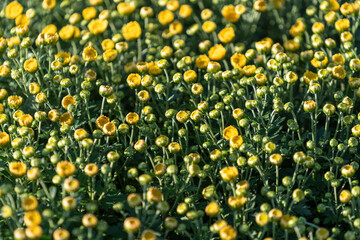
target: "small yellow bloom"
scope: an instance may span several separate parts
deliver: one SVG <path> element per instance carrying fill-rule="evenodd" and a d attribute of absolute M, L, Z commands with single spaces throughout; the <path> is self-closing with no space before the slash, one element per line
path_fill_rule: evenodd
<path fill-rule="evenodd" d="M 59 176 L 64 177 L 68 177 L 74 174 L 76 169 L 75 165 L 72 163 L 68 161 L 61 161 L 57 163 L 56 168 L 56 172 Z"/>
<path fill-rule="evenodd" d="M 90 213 L 88 213 L 84 215 L 82 219 L 82 224 L 86 227 L 87 227 L 91 228 L 96 227 L 96 226 L 98 222 L 98 218 L 94 215 Z"/>
<path fill-rule="evenodd" d="M 108 21 L 104 19 L 97 19 L 93 20 L 90 20 L 92 21 L 88 24 L 88 28 L 91 33 L 95 35 L 102 34 L 106 30 L 108 25 Z"/>
<path fill-rule="evenodd" d="M 49 10 L 53 9 L 56 5 L 56 0 L 43 0 L 42 5 L 43 8 L 47 10 Z"/>
<path fill-rule="evenodd" d="M 1 65 L 0 68 L 0 76 L 2 77 L 6 77 L 10 76 L 10 73 L 11 69 L 6 65 Z"/>
<path fill-rule="evenodd" d="M 234 68 L 238 68 L 239 69 L 245 66 L 246 64 L 246 58 L 243 54 L 237 53 L 236 53 L 230 58 L 231 64 Z"/>
<path fill-rule="evenodd" d="M 205 33 L 210 33 L 216 30 L 217 26 L 215 22 L 211 21 L 206 21 L 202 24 L 202 28 Z"/>
<path fill-rule="evenodd" d="M 110 39 L 106 39 L 102 41 L 101 45 L 103 50 L 105 51 L 110 49 L 114 49 L 115 45 L 115 43 Z"/>
<path fill-rule="evenodd" d="M 105 124 L 102 130 L 103 130 L 103 131 L 107 136 L 111 136 L 115 135 L 116 131 L 116 127 L 114 123 L 110 122 L 109 122 Z"/>
<path fill-rule="evenodd" d="M 344 19 L 340 19 L 335 22 L 335 28 L 337 31 L 342 32 L 348 30 L 350 27 L 350 21 L 346 18 Z"/>
<path fill-rule="evenodd" d="M 84 19 L 86 20 L 90 20 L 96 17 L 97 16 L 97 12 L 95 8 L 93 7 L 88 7 L 84 9 L 83 8 L 82 14 Z"/>
<path fill-rule="evenodd" d="M 22 14 L 23 10 L 23 8 L 21 4 L 16 1 L 13 1 L 6 6 L 5 11 L 5 16 L 10 19 L 14 19 L 21 14 Z"/>
<path fill-rule="evenodd" d="M 224 181 L 229 182 L 235 182 L 237 178 L 239 173 L 237 167 L 233 166 L 228 166 L 230 167 L 224 167 L 220 172 L 221 177 Z"/>
<path fill-rule="evenodd" d="M 174 19 L 174 14 L 169 10 L 164 10 L 160 12 L 159 11 L 158 17 L 158 21 L 161 23 L 159 24 L 165 25 L 170 24 Z"/>
<path fill-rule="evenodd" d="M 65 66 L 69 64 L 71 59 L 71 54 L 69 52 L 65 52 L 64 51 L 60 52 L 55 55 L 55 59 L 63 58 L 61 59 L 63 59 L 62 65 Z"/>
<path fill-rule="evenodd" d="M 74 36 L 76 29 L 73 25 L 67 25 L 63 27 L 62 28 L 59 32 L 59 35 L 62 40 L 69 40 L 74 37 Z"/>
<path fill-rule="evenodd" d="M 25 213 L 24 218 L 24 222 L 27 227 L 35 226 L 36 225 L 40 225 L 42 220 L 40 213 L 38 211 L 34 210 L 35 211 L 29 211 Z"/>
<path fill-rule="evenodd" d="M 150 61 L 152 62 L 148 63 L 149 70 L 149 74 L 156 76 L 161 74 L 163 70 L 161 69 L 157 66 L 157 62 Z"/>
<path fill-rule="evenodd" d="M 267 8 L 267 3 L 263 0 L 257 0 L 256 2 L 255 0 L 253 7 L 256 11 L 261 12 L 266 12 Z"/>
<path fill-rule="evenodd" d="M 26 60 L 24 64 L 24 67 L 25 71 L 30 72 L 28 73 L 33 73 L 37 71 L 38 67 L 38 63 L 36 59 L 32 58 L 31 58 L 27 60 Z"/>
<path fill-rule="evenodd" d="M 12 162 L 10 163 L 9 164 L 9 170 L 11 174 L 15 177 L 21 177 L 26 173 L 27 169 L 27 167 L 25 163 L 21 162 Z"/>
<path fill-rule="evenodd" d="M 103 58 L 105 62 L 110 62 L 114 61 L 117 57 L 117 53 L 118 54 L 116 50 L 114 49 L 108 49 L 110 50 L 106 50 L 103 54 Z"/>
<path fill-rule="evenodd" d="M 18 26 L 28 26 L 30 23 L 30 19 L 24 14 L 20 14 L 22 15 L 17 16 L 15 20 L 15 24 Z"/>
<path fill-rule="evenodd" d="M 39 93 L 41 89 L 39 84 L 36 82 L 31 82 L 29 85 L 29 90 L 30 94 L 33 94 L 34 95 Z"/>
<path fill-rule="evenodd" d="M 125 118 L 126 122 L 131 125 L 137 124 L 139 120 L 139 115 L 137 113 L 131 112 L 132 113 L 128 113 Z"/>
<path fill-rule="evenodd" d="M 33 196 L 29 196 L 27 197 L 22 200 L 22 204 L 21 204 L 23 209 L 26 211 L 31 211 L 35 210 L 38 206 L 38 202 L 36 198 Z"/>
<path fill-rule="evenodd" d="M 189 5 L 181 5 L 179 12 L 179 16 L 182 18 L 187 18 L 191 16 L 193 11 L 191 6 Z"/>
<path fill-rule="evenodd" d="M 42 230 L 41 226 L 37 225 L 33 225 L 33 226 L 26 228 L 25 233 L 27 238 L 32 240 L 33 239 L 37 239 L 41 238 L 43 230 Z"/>
<path fill-rule="evenodd" d="M 321 61 L 321 62 L 317 60 L 314 57 L 311 61 L 312 66 L 316 68 L 323 68 L 327 66 L 328 62 L 328 59 L 325 55 L 325 59 Z"/>
<path fill-rule="evenodd" d="M 44 28 L 41 33 L 47 34 L 45 33 L 51 34 L 55 34 L 57 32 L 57 28 L 54 24 L 50 24 L 45 27 Z"/>
<path fill-rule="evenodd" d="M 223 43 L 228 43 L 232 42 L 235 37 L 235 32 L 233 28 L 231 27 L 227 27 L 223 29 L 218 33 L 219 40 Z"/>
<path fill-rule="evenodd" d="M 68 240 L 70 238 L 70 234 L 68 230 L 61 228 L 57 228 L 53 233 L 53 239 L 56 240 Z"/>
<path fill-rule="evenodd" d="M 227 225 L 222 228 L 221 229 L 219 233 L 221 239 L 224 240 L 235 240 L 237 236 L 237 232 L 236 231 L 231 225 Z"/>
<path fill-rule="evenodd" d="M 68 124 L 66 125 L 72 125 L 74 121 L 74 119 L 72 115 L 70 114 L 72 113 L 67 113 L 69 112 L 62 114 L 59 118 L 59 123 L 62 125 Z"/>
<path fill-rule="evenodd" d="M 206 207 L 205 210 L 205 214 L 210 217 L 214 217 L 219 213 L 220 207 L 218 203 L 214 202 L 210 202 Z"/>
<path fill-rule="evenodd" d="M 177 21 L 174 21 L 174 22 L 170 24 L 169 29 L 170 33 L 174 35 L 181 34 L 183 30 L 183 24 L 182 26 L 181 22 Z"/>
<path fill-rule="evenodd" d="M 136 233 L 139 229 L 141 225 L 141 223 L 139 219 L 135 217 L 129 217 L 125 219 L 123 223 L 124 229 L 129 232 Z"/>
<path fill-rule="evenodd" d="M 99 117 L 98 117 L 96 121 L 95 122 L 97 127 L 101 129 L 103 129 L 103 128 L 105 125 L 106 124 L 111 121 L 110 120 L 108 117 L 107 117 L 103 115 Z"/>
<path fill-rule="evenodd" d="M 62 100 L 61 105 L 62 103 L 63 108 L 67 110 L 69 105 L 76 105 L 77 103 L 74 97 L 70 95 L 65 96 Z"/>
<path fill-rule="evenodd" d="M 0 148 L 1 148 L 8 145 L 10 141 L 10 137 L 8 133 L 4 132 L 0 132 Z"/>
<path fill-rule="evenodd" d="M 231 137 L 230 142 L 230 146 L 235 149 L 241 148 L 239 147 L 243 144 L 243 140 L 242 136 L 238 135 L 236 136 Z"/>
<path fill-rule="evenodd" d="M 120 15 L 125 16 L 127 16 L 131 14 L 135 11 L 135 5 L 131 3 L 127 3 L 123 2 L 118 4 L 117 9 Z"/>
<path fill-rule="evenodd" d="M 233 5 L 227 5 L 222 8 L 221 12 L 224 18 L 228 21 L 233 23 L 237 21 L 240 17 L 240 15 L 236 13 L 235 8 Z"/>
<path fill-rule="evenodd" d="M 98 56 L 97 52 L 94 48 L 90 47 L 86 47 L 83 52 L 82 55 L 82 56 L 84 60 L 84 61 L 88 62 L 92 62 L 92 61 L 96 60 L 97 56 Z"/>
<path fill-rule="evenodd" d="M 96 175 L 98 173 L 98 169 L 99 170 L 97 165 L 93 163 L 89 163 L 91 164 L 87 164 L 84 169 L 85 174 L 91 177 Z"/>
<path fill-rule="evenodd" d="M 141 77 L 140 75 L 136 73 L 134 73 L 130 74 L 127 78 L 127 82 L 129 86 L 129 87 L 134 88 L 139 87 L 141 84 Z"/>
<path fill-rule="evenodd" d="M 141 36 L 142 30 L 138 22 L 134 21 L 128 23 L 123 26 L 121 31 L 126 41 L 130 41 L 138 39 Z"/>
<path fill-rule="evenodd" d="M 13 36 L 15 37 L 12 37 L 8 39 L 7 40 L 7 44 L 10 49 L 16 46 L 19 46 L 20 42 L 20 40 L 18 36 Z"/>
<path fill-rule="evenodd" d="M 202 55 L 198 56 L 198 57 L 195 62 L 197 68 L 202 69 L 206 69 L 210 61 L 210 60 L 207 55 L 203 54 L 205 55 Z"/>
<path fill-rule="evenodd" d="M 239 134 L 238 130 L 233 126 L 231 125 L 227 127 L 223 130 L 223 136 L 226 140 L 230 140 L 232 137 L 240 135 Z"/>
<path fill-rule="evenodd" d="M 208 54 L 209 54 L 209 58 L 214 61 L 220 61 L 225 58 L 226 53 L 226 49 L 220 44 L 216 44 L 215 46 L 211 47 Z"/>
<path fill-rule="evenodd" d="M 20 126 L 23 126 L 30 127 L 33 121 L 33 117 L 29 114 L 24 114 L 20 116 L 19 121 Z"/>

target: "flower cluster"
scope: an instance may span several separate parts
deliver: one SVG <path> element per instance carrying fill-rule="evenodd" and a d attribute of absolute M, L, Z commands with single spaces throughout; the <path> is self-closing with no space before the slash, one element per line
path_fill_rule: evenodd
<path fill-rule="evenodd" d="M 131 240 L 200 239 L 329 240 L 338 239 L 353 240 L 360 239 L 360 200 L 359 167 L 360 109 L 357 103 L 360 98 L 360 62 L 357 49 L 359 43 L 360 1 L 320 0 L 241 0 L 237 1 L 223 0 L 88 0 L 84 1 L 62 0 L 10 1 L 0 2 L 0 164 L 0 239 L 127 239 Z"/>

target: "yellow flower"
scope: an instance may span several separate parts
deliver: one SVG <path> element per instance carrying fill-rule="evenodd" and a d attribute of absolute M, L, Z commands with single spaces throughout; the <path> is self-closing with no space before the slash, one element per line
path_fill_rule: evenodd
<path fill-rule="evenodd" d="M 62 103 L 63 108 L 67 110 L 69 105 L 76 105 L 77 103 L 74 97 L 70 95 L 65 96 L 62 100 L 61 105 Z"/>
<path fill-rule="evenodd" d="M 292 39 L 290 40 L 289 40 L 285 42 L 284 43 L 284 47 L 286 51 L 295 52 L 299 50 L 300 48 L 300 44 L 294 40 Z"/>
<path fill-rule="evenodd" d="M 24 67 L 25 71 L 30 72 L 28 73 L 33 73 L 37 71 L 38 67 L 38 63 L 36 59 L 32 58 L 31 58 L 27 60 L 26 60 L 24 64 Z"/>
<path fill-rule="evenodd" d="M 22 14 L 23 10 L 23 8 L 21 4 L 16 1 L 13 1 L 6 6 L 5 11 L 5 16 L 10 19 L 14 19 L 21 14 Z"/>
<path fill-rule="evenodd" d="M 67 52 L 62 52 L 64 51 L 60 52 L 55 55 L 55 59 L 57 59 L 62 58 L 63 60 L 62 65 L 65 66 L 69 64 L 71 59 L 71 54 Z"/>
<path fill-rule="evenodd" d="M 174 22 L 170 24 L 169 29 L 170 33 L 174 35 L 181 34 L 183 30 L 183 24 L 182 26 L 181 22 L 177 21 L 174 21 Z"/>
<path fill-rule="evenodd" d="M 227 127 L 223 130 L 223 136 L 226 140 L 230 140 L 232 137 L 240 135 L 239 134 L 238 130 L 233 126 L 231 125 Z"/>
<path fill-rule="evenodd" d="M 13 36 L 15 37 L 12 37 L 8 39 L 7 40 L 7 44 L 10 49 L 14 47 L 19 45 L 20 44 L 20 40 L 18 36 Z"/>
<path fill-rule="evenodd" d="M 7 100 L 8 102 L 9 107 L 13 109 L 17 109 L 21 106 L 23 102 L 23 98 L 20 96 L 12 95 L 14 96 L 9 96 Z"/>
<path fill-rule="evenodd" d="M 117 51 L 114 49 L 108 49 L 110 50 L 106 50 L 103 54 L 103 58 L 105 62 L 110 62 L 114 61 L 117 57 Z"/>
<path fill-rule="evenodd" d="M 24 218 L 24 222 L 27 227 L 35 226 L 36 225 L 40 225 L 42 220 L 40 213 L 38 211 L 34 210 L 35 211 L 29 211 L 25 213 Z"/>
<path fill-rule="evenodd" d="M 29 196 L 23 199 L 21 204 L 23 209 L 23 210 L 27 211 L 31 211 L 35 210 L 38 206 L 38 202 L 36 198 L 33 196 Z"/>
<path fill-rule="evenodd" d="M 221 12 L 224 18 L 228 21 L 233 23 L 237 21 L 238 21 L 238 20 L 240 16 L 240 15 L 236 13 L 235 8 L 233 5 L 227 5 L 222 8 Z"/>
<path fill-rule="evenodd" d="M 11 174 L 15 177 L 21 177 L 26 173 L 27 169 L 27 167 L 25 163 L 21 162 L 12 162 L 10 163 L 9 164 L 9 170 Z"/>
<path fill-rule="evenodd" d="M 138 39 L 141 36 L 142 30 L 138 22 L 134 21 L 128 23 L 123 26 L 121 31 L 126 41 L 130 41 Z"/>
<path fill-rule="evenodd" d="M 85 227 L 89 227 L 90 228 L 96 227 L 96 226 L 98 222 L 98 220 L 96 216 L 90 213 L 88 213 L 84 215 L 82 219 L 82 223 Z"/>
<path fill-rule="evenodd" d="M 235 182 L 237 178 L 239 173 L 237 167 L 233 166 L 228 166 L 230 167 L 224 167 L 220 172 L 221 177 L 224 181 L 229 182 Z"/>
<path fill-rule="evenodd" d="M 203 54 L 205 55 L 202 55 L 198 56 L 198 57 L 195 62 L 197 68 L 202 69 L 206 69 L 210 61 L 210 60 L 207 55 Z"/>
<path fill-rule="evenodd" d="M 220 44 L 216 44 L 215 46 L 211 47 L 208 54 L 209 54 L 209 58 L 214 61 L 220 61 L 225 58 L 226 53 L 226 49 Z"/>
<path fill-rule="evenodd" d="M 337 67 L 333 67 L 332 70 L 332 75 L 335 79 L 342 80 L 346 77 L 346 70 L 341 66 L 335 66 Z"/>
<path fill-rule="evenodd" d="M 345 63 L 345 59 L 341 53 L 337 53 L 339 54 L 334 54 L 332 57 L 332 62 L 337 65 L 344 65 Z"/>
<path fill-rule="evenodd" d="M 157 62 L 150 61 L 152 62 L 148 63 L 149 70 L 149 74 L 156 76 L 156 75 L 160 75 L 162 73 L 162 69 L 161 69 L 157 66 Z"/>
<path fill-rule="evenodd" d="M 348 30 L 350 27 L 350 22 L 349 20 L 345 18 L 346 19 L 340 19 L 335 22 L 335 29 L 340 32 L 342 32 Z"/>
<path fill-rule="evenodd" d="M 72 125 L 74 121 L 74 119 L 72 115 L 70 114 L 72 113 L 68 113 L 68 112 L 63 114 L 59 117 L 59 121 L 60 125 L 66 125 L 64 124 L 71 125 Z"/>
<path fill-rule="evenodd" d="M 55 34 L 57 32 L 57 28 L 54 24 L 50 24 L 45 27 L 44 28 L 41 33 L 47 34 L 45 33 L 51 34 Z"/>
<path fill-rule="evenodd" d="M 264 226 L 268 224 L 269 222 L 269 217 L 267 213 L 265 212 L 261 212 L 259 213 L 255 216 L 255 220 L 258 225 L 260 226 Z"/>
<path fill-rule="evenodd" d="M 312 81 L 317 81 L 318 79 L 318 75 L 315 73 L 311 71 L 308 70 L 304 73 L 303 78 L 306 84 L 308 84 Z"/>
<path fill-rule="evenodd" d="M 43 0 L 42 5 L 43 8 L 47 10 L 49 10 L 53 9 L 56 5 L 56 0 Z"/>
<path fill-rule="evenodd" d="M 313 67 L 318 68 L 322 67 L 322 68 L 327 66 L 328 62 L 328 59 L 325 55 L 325 59 L 321 61 L 321 62 L 317 60 L 314 58 L 311 60 L 311 63 Z"/>
<path fill-rule="evenodd" d="M 29 114 L 24 114 L 20 116 L 19 121 L 20 126 L 23 126 L 30 127 L 30 125 L 31 125 L 33 121 L 33 117 Z"/>
<path fill-rule="evenodd" d="M 234 68 L 238 68 L 239 69 L 245 66 L 246 64 L 246 58 L 243 54 L 237 53 L 236 53 L 230 58 L 231 64 Z"/>
<path fill-rule="evenodd" d="M 103 128 L 103 131 L 106 135 L 111 136 L 115 135 L 116 131 L 116 127 L 114 123 L 110 122 L 109 122 L 105 124 Z"/>
<path fill-rule="evenodd" d="M 279 9 L 284 5 L 285 1 L 286 0 L 270 0 L 269 2 L 274 4 L 275 8 L 278 9 Z"/>
<path fill-rule="evenodd" d="M 11 69 L 6 65 L 1 65 L 0 68 L 0 76 L 2 77 L 6 77 L 10 76 L 10 73 Z"/>
<path fill-rule="evenodd" d="M 139 229 L 141 225 L 141 223 L 139 219 L 135 217 L 129 217 L 125 219 L 123 223 L 124 229 L 129 232 L 136 233 Z"/>
<path fill-rule="evenodd" d="M 110 122 L 110 119 L 107 117 L 103 115 L 99 117 L 98 117 L 96 121 L 95 122 L 98 128 L 103 129 L 103 127 L 104 127 L 106 123 Z"/>
<path fill-rule="evenodd" d="M 137 124 L 139 120 L 139 115 L 137 113 L 131 112 L 132 113 L 128 113 L 125 118 L 126 122 L 131 125 Z"/>
<path fill-rule="evenodd" d="M 0 148 L 1 148 L 8 145 L 10 141 L 10 137 L 8 133 L 4 132 L 0 132 Z"/>
<path fill-rule="evenodd" d="M 291 26 L 290 30 L 290 34 L 294 37 L 302 34 L 306 29 L 306 24 L 301 20 L 297 20 L 295 24 Z"/>
<path fill-rule="evenodd" d="M 96 6 L 99 5 L 103 4 L 103 0 L 89 0 L 90 5 Z"/>
<path fill-rule="evenodd" d="M 88 28 L 91 33 L 95 35 L 100 34 L 102 34 L 106 30 L 108 25 L 108 21 L 104 19 L 96 19 L 94 20 L 93 20 L 88 24 Z"/>
<path fill-rule="evenodd" d="M 227 27 L 223 29 L 218 33 L 219 40 L 223 43 L 228 43 L 232 42 L 235 37 L 235 32 L 233 28 L 231 27 Z"/>
<path fill-rule="evenodd" d="M 205 33 L 210 33 L 214 31 L 215 31 L 217 26 L 215 22 L 211 21 L 206 21 L 202 24 L 202 28 Z"/>
<path fill-rule="evenodd" d="M 235 240 L 237 236 L 237 232 L 236 231 L 231 225 L 227 225 L 222 228 L 221 229 L 219 233 L 221 239 L 224 240 Z"/>
<path fill-rule="evenodd" d="M 247 199 L 245 198 L 247 197 L 237 196 L 239 197 L 230 196 L 228 199 L 228 204 L 231 208 L 235 209 L 239 209 L 245 205 Z"/>
<path fill-rule="evenodd" d="M 238 135 L 236 136 L 231 137 L 230 142 L 230 146 L 235 149 L 241 148 L 239 147 L 243 144 L 243 140 L 242 136 Z"/>
<path fill-rule="evenodd" d="M 211 202 L 206 206 L 205 210 L 205 214 L 210 217 L 214 217 L 215 216 L 219 213 L 220 207 L 218 203 L 214 202 Z"/>
<path fill-rule="evenodd" d="M 169 10 L 164 10 L 160 12 L 159 12 L 158 16 L 158 20 L 162 25 L 166 25 L 170 23 L 174 20 L 174 14 Z"/>
<path fill-rule="evenodd" d="M 75 165 L 72 163 L 68 161 L 61 161 L 57 163 L 56 168 L 56 172 L 59 176 L 64 177 L 68 177 L 74 174 L 76 169 Z"/>
<path fill-rule="evenodd" d="M 33 226 L 26 228 L 25 233 L 27 238 L 32 240 L 33 239 L 37 239 L 41 238 L 42 234 L 42 230 L 41 226 L 37 225 L 33 225 Z"/>
<path fill-rule="evenodd" d="M 146 195 L 148 201 L 152 203 L 160 202 L 162 200 L 163 196 L 160 190 L 156 187 L 150 187 L 147 192 Z"/>
<path fill-rule="evenodd" d="M 328 0 L 328 3 L 329 1 L 331 11 L 338 11 L 340 7 L 339 2 L 338 4 L 337 0 Z"/>
<path fill-rule="evenodd" d="M 18 26 L 28 26 L 30 23 L 30 19 L 24 14 L 20 14 L 22 15 L 17 16 L 15 20 L 15 24 Z"/>
<path fill-rule="evenodd" d="M 96 17 L 97 16 L 97 12 L 95 8 L 93 7 L 88 7 L 84 9 L 83 8 L 82 14 L 84 19 L 86 20 L 90 20 Z"/>
<path fill-rule="evenodd" d="M 127 16 L 131 14 L 135 11 L 135 7 L 132 3 L 128 3 L 122 2 L 117 5 L 117 9 L 120 15 L 125 16 Z"/>
<path fill-rule="evenodd" d="M 69 40 L 74 37 L 75 31 L 76 28 L 72 25 L 67 25 L 63 27 L 62 28 L 59 32 L 59 35 L 62 40 Z"/>
<path fill-rule="evenodd" d="M 179 16 L 182 18 L 187 18 L 191 16 L 193 11 L 191 6 L 189 5 L 181 5 L 179 12 Z"/>
<path fill-rule="evenodd" d="M 134 88 L 139 87 L 141 84 L 141 77 L 140 75 L 136 73 L 134 73 L 130 74 L 127 78 L 127 82 L 129 86 L 129 87 Z"/>
<path fill-rule="evenodd" d="M 96 60 L 97 56 L 98 56 L 97 52 L 94 48 L 90 47 L 86 47 L 83 52 L 82 55 L 82 56 L 84 60 L 84 61 L 88 62 L 92 62 L 92 61 Z"/>
<path fill-rule="evenodd" d="M 265 12 L 267 9 L 267 3 L 263 0 L 257 0 L 256 2 L 255 0 L 253 7 L 256 11 L 261 12 Z"/>
<path fill-rule="evenodd" d="M 103 50 L 105 51 L 110 49 L 114 49 L 115 45 L 113 41 L 110 39 L 106 39 L 102 41 L 101 45 Z"/>
<path fill-rule="evenodd" d="M 171 0 L 167 2 L 166 7 L 168 10 L 173 11 L 173 12 L 178 10 L 180 6 L 179 1 L 175 0 Z"/>
<path fill-rule="evenodd" d="M 88 164 L 87 164 L 84 169 L 85 174 L 91 177 L 96 175 L 98 172 L 98 166 L 96 164 L 92 163 Z"/>
<path fill-rule="evenodd" d="M 81 21 L 81 15 L 78 13 L 74 13 L 70 16 L 69 21 L 70 24 L 75 24 Z"/>
<path fill-rule="evenodd" d="M 190 70 L 186 71 L 183 75 L 184 81 L 187 83 L 194 83 L 197 79 L 197 73 L 193 70 Z"/>
<path fill-rule="evenodd" d="M 53 239 L 56 240 L 68 240 L 70 238 L 70 234 L 68 230 L 60 228 L 57 228 L 53 233 Z"/>

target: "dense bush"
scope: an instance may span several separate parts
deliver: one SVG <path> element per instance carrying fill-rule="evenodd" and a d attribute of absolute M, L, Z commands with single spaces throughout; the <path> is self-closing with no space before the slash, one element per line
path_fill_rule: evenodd
<path fill-rule="evenodd" d="M 360 96 L 360 61 L 357 48 L 359 44 L 360 1 L 322 0 L 128 0 L 23 0 L 15 1 L 1 0 L 0 5 L 0 127 L 0 239 L 133 239 L 150 240 L 161 239 L 222 240 L 245 239 L 353 240 L 360 239 L 360 205 L 359 164 L 360 110 L 358 103 Z"/>

